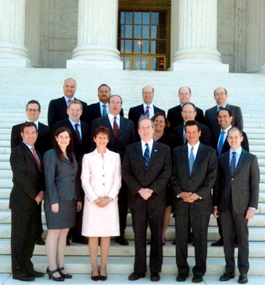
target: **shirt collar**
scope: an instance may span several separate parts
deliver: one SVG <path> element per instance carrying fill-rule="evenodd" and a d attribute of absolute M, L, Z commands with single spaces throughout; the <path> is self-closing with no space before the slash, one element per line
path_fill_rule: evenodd
<path fill-rule="evenodd" d="M 235 150 L 236 154 L 239 156 L 240 156 L 242 151 L 242 147 L 240 146 L 239 148 Z M 231 148 L 230 147 L 229 154 L 231 156 L 233 155 L 231 154 L 235 151 Z"/>
<path fill-rule="evenodd" d="M 200 141 L 199 141 L 193 146 L 194 150 L 195 152 L 196 150 L 196 154 L 197 153 L 200 143 Z M 189 153 L 192 147 L 189 143 L 187 143 L 188 149 Z"/>
<path fill-rule="evenodd" d="M 146 110 L 146 107 L 149 106 L 149 110 L 151 108 L 153 108 L 153 104 L 152 103 L 148 105 L 144 102 L 143 101 L 144 110 Z"/>
<path fill-rule="evenodd" d="M 217 108 L 220 109 L 220 107 L 225 108 L 226 108 L 228 103 L 223 104 L 225 105 L 218 105 L 217 103 Z"/>
<path fill-rule="evenodd" d="M 71 100 L 71 101 L 75 100 L 74 96 L 71 97 L 73 98 L 68 98 L 68 97 L 64 95 L 64 98 L 66 102 L 66 103 L 68 107 L 68 101 Z"/>
<path fill-rule="evenodd" d="M 69 116 L 68 118 L 69 120 L 72 125 L 75 126 L 77 123 L 80 127 L 81 126 L 81 122 L 79 118 L 79 120 L 76 124 Z"/>
<path fill-rule="evenodd" d="M 110 120 L 114 120 L 114 117 L 116 117 L 117 120 L 120 120 L 120 115 L 118 114 L 117 116 L 111 115 L 113 114 L 109 113 L 108 114 Z"/>
<path fill-rule="evenodd" d="M 37 131 L 39 126 L 39 121 L 37 120 L 34 122 L 37 128 Z M 31 121 L 27 119 L 27 122 L 31 122 Z"/>
<path fill-rule="evenodd" d="M 232 128 L 231 124 L 229 127 L 224 130 L 222 129 L 221 128 L 220 132 L 223 131 L 226 133 L 228 133 L 228 131 L 231 127 Z"/>

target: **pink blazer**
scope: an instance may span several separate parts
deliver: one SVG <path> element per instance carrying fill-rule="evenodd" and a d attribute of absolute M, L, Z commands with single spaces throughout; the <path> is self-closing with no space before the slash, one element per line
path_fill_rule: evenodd
<path fill-rule="evenodd" d="M 120 158 L 119 154 L 111 151 L 107 149 L 103 160 L 101 155 L 96 149 L 92 152 L 84 155 L 82 165 L 82 175 L 81 173 L 82 186 L 84 190 L 86 198 L 91 202 L 95 200 L 100 197 L 104 197 L 108 196 L 116 200 L 121 186 L 121 165 Z"/>

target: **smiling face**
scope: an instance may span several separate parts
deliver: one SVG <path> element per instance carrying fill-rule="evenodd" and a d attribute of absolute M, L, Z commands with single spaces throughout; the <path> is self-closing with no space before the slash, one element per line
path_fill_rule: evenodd
<path fill-rule="evenodd" d="M 186 128 L 185 135 L 188 142 L 191 146 L 193 146 L 198 142 L 201 135 L 201 131 L 199 131 L 197 126 L 195 125 L 191 126 L 186 126 Z"/>
<path fill-rule="evenodd" d="M 68 106 L 67 111 L 67 113 L 70 118 L 76 123 L 78 122 L 82 114 L 82 112 L 81 105 L 79 103 L 75 104 L 76 103 L 72 103 Z"/>
<path fill-rule="evenodd" d="M 188 103 L 186 102 L 190 102 L 191 96 L 190 90 L 186 87 L 182 87 L 179 91 L 178 95 L 180 103 L 183 104 Z"/>
<path fill-rule="evenodd" d="M 158 115 L 154 121 L 155 131 L 157 133 L 163 132 L 166 126 L 165 119 L 162 115 L 159 115 L 159 117 Z"/>
<path fill-rule="evenodd" d="M 152 104 L 153 99 L 154 95 L 153 88 L 151 86 L 147 86 L 143 89 L 142 94 L 144 103 L 148 105 Z"/>
<path fill-rule="evenodd" d="M 231 129 L 228 133 L 227 140 L 229 144 L 229 145 L 232 149 L 233 150 L 235 151 L 236 150 L 241 146 L 241 142 L 243 141 L 243 137 L 238 129 Z"/>
<path fill-rule="evenodd" d="M 228 111 L 226 110 L 220 110 L 218 114 L 218 117 L 217 117 L 219 125 L 220 125 L 222 130 L 225 130 L 230 126 L 233 119 L 232 115 L 230 118 Z"/>
<path fill-rule="evenodd" d="M 67 98 L 71 99 L 74 95 L 76 90 L 76 83 L 73 79 L 69 79 L 65 81 L 63 88 L 64 94 Z"/>
<path fill-rule="evenodd" d="M 217 105 L 223 106 L 224 104 L 225 106 L 228 97 L 228 93 L 227 95 L 226 92 L 223 88 L 218 88 L 215 90 L 214 97 L 215 98 Z"/>
<path fill-rule="evenodd" d="M 36 127 L 32 126 L 28 126 L 30 127 L 25 127 L 22 133 L 21 134 L 23 140 L 27 145 L 34 146 L 35 143 L 37 139 L 38 135 L 38 133 Z"/>
<path fill-rule="evenodd" d="M 138 133 L 142 141 L 149 143 L 148 142 L 153 138 L 154 130 L 154 129 L 150 120 L 149 119 L 145 119 L 141 121 L 138 129 Z"/>
<path fill-rule="evenodd" d="M 93 139 L 95 143 L 97 148 L 104 149 L 106 149 L 106 147 L 109 141 L 109 138 L 107 134 L 100 132 L 93 138 Z"/>
<path fill-rule="evenodd" d="M 63 152 L 67 150 L 66 149 L 70 142 L 70 136 L 68 132 L 66 131 L 63 132 L 59 134 L 57 135 L 59 136 L 55 136 L 55 138 L 60 148 Z"/>
<path fill-rule="evenodd" d="M 181 112 L 181 114 L 183 118 L 184 122 L 191 121 L 189 120 L 194 120 L 196 116 L 197 112 L 195 111 L 193 106 L 189 104 L 188 104 L 184 106 Z"/>
<path fill-rule="evenodd" d="M 34 122 L 38 120 L 40 113 L 39 107 L 38 104 L 34 103 L 29 103 L 31 104 L 28 104 L 26 111 L 26 115 L 28 119 L 30 122 Z"/>

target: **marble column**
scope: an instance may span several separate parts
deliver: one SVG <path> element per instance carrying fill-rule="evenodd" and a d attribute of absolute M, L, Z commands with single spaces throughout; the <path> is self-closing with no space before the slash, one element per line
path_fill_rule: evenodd
<path fill-rule="evenodd" d="M 111 69 L 122 69 L 123 65 L 119 55 L 120 54 L 117 48 L 117 36 L 118 14 L 118 0 L 79 0 L 78 21 L 78 40 L 77 47 L 74 49 L 72 59 L 67 61 L 67 68 L 76 68 Z"/>
<path fill-rule="evenodd" d="M 224 72 L 228 72 L 228 65 L 221 64 L 221 56 L 217 49 L 217 0 L 178 0 L 179 3 L 178 17 L 179 21 L 178 25 L 179 29 L 178 34 L 178 49 L 174 56 L 174 60 L 172 68 L 175 71 L 180 71 L 187 70 L 217 72 L 219 71 Z M 171 0 L 176 2 L 177 0 Z"/>
<path fill-rule="evenodd" d="M 0 0 L 0 67 L 30 67 L 31 63 L 28 57 L 28 51 L 25 45 L 25 26 L 26 4 L 26 0 Z"/>

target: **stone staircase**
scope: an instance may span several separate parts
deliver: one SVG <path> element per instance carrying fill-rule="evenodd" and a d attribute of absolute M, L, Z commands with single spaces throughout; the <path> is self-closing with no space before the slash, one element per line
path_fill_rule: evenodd
<path fill-rule="evenodd" d="M 254 219 L 249 221 L 250 243 L 250 272 L 251 278 L 255 284 L 262 284 L 260 280 L 265 280 L 265 145 L 265 115 L 263 109 L 265 102 L 265 75 L 251 74 L 224 74 L 212 73 L 206 74 L 190 73 L 119 71 L 100 71 L 56 69 L 0 69 L 0 82 L 2 89 L 0 112 L 0 284 L 16 284 L 8 277 L 11 271 L 10 252 L 11 214 L 8 208 L 10 191 L 12 187 L 12 174 L 9 163 L 10 149 L 10 133 L 12 125 L 25 121 L 25 105 L 31 98 L 39 101 L 42 107 L 40 121 L 46 123 L 48 103 L 51 99 L 61 97 L 63 80 L 68 77 L 74 77 L 77 81 L 77 88 L 76 97 L 85 101 L 89 104 L 97 101 L 97 88 L 102 82 L 111 86 L 113 94 L 120 94 L 123 98 L 125 115 L 130 107 L 141 103 L 141 88 L 146 85 L 152 85 L 155 89 L 155 105 L 166 110 L 178 103 L 177 96 L 178 88 L 186 85 L 190 87 L 193 94 L 192 101 L 204 110 L 214 105 L 213 90 L 217 87 L 222 86 L 226 87 L 230 96 L 229 103 L 241 106 L 244 118 L 244 130 L 248 136 L 250 144 L 250 151 L 258 157 L 261 175 L 259 207 Z M 111 277 L 110 284 L 127 284 L 127 275 L 133 271 L 134 249 L 133 233 L 129 214 L 126 236 L 130 241 L 130 246 L 124 247 L 116 244 L 112 241 L 108 266 L 108 272 Z M 91 270 L 87 245 L 74 244 L 66 248 L 66 267 L 69 272 L 80 275 L 69 282 L 85 283 Z M 218 232 L 215 219 L 211 217 L 208 236 L 209 240 L 206 283 L 214 284 L 224 269 L 223 247 L 217 248 L 210 247 L 210 242 L 218 239 Z M 174 282 L 177 271 L 175 261 L 175 247 L 171 244 L 174 237 L 174 219 L 172 218 L 166 235 L 167 241 L 164 247 L 164 259 L 161 284 L 169 284 Z M 36 270 L 45 271 L 47 264 L 44 246 L 36 246 L 33 258 Z M 189 245 L 189 262 L 192 267 L 194 263 L 194 247 Z M 37 284 L 48 283 L 47 279 L 40 278 Z M 149 280 L 141 280 L 143 284 L 149 283 Z M 43 214 L 44 229 L 46 229 L 45 218 Z"/>

